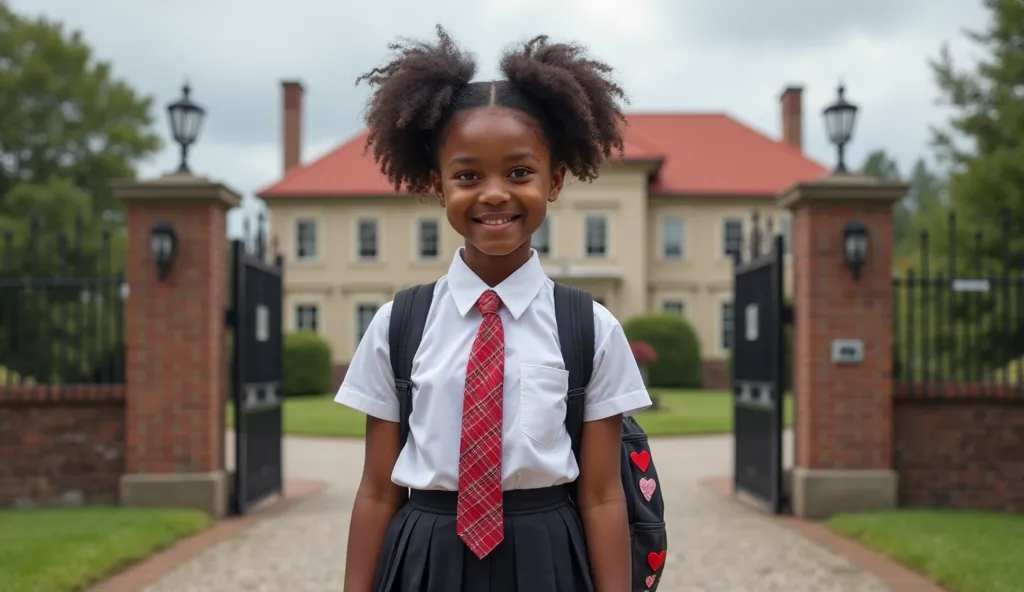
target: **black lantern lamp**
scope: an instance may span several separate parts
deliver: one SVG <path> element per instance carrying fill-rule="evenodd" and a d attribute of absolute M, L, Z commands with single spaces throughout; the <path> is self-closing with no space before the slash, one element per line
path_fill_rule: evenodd
<path fill-rule="evenodd" d="M 859 220 L 851 220 L 843 227 L 843 254 L 845 264 L 851 269 L 854 280 L 858 280 L 860 275 L 860 271 L 866 260 L 868 248 L 868 233 L 866 228 Z"/>
<path fill-rule="evenodd" d="M 181 99 L 167 106 L 173 139 L 181 146 L 181 163 L 178 170 L 179 173 L 190 173 L 187 163 L 188 148 L 197 140 L 206 110 L 190 99 L 190 87 L 187 82 L 182 89 L 183 95 Z"/>
<path fill-rule="evenodd" d="M 845 146 L 851 140 L 858 108 L 857 106 L 846 101 L 844 97 L 845 88 L 841 83 L 838 88 L 838 97 L 836 101 L 824 109 L 823 113 L 827 131 L 830 141 L 837 146 L 838 159 L 835 172 L 840 173 L 847 172 L 845 161 Z"/>
<path fill-rule="evenodd" d="M 159 221 L 152 227 L 150 235 L 150 245 L 154 262 L 157 268 L 158 278 L 162 281 L 166 279 L 175 258 L 177 249 L 177 235 L 172 225 L 164 221 Z"/>

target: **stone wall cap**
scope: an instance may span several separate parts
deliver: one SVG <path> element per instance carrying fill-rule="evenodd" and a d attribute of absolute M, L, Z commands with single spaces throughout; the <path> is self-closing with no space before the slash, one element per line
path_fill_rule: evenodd
<path fill-rule="evenodd" d="M 792 209 L 798 205 L 809 201 L 858 202 L 890 206 L 907 194 L 910 186 L 906 183 L 880 180 L 863 175 L 847 173 L 831 173 L 816 180 L 799 182 L 779 193 L 776 199 L 779 206 Z"/>
<path fill-rule="evenodd" d="M 125 201 L 154 201 L 175 200 L 192 202 L 206 200 L 222 203 L 229 208 L 238 207 L 241 203 L 241 196 L 235 191 L 221 182 L 192 174 L 175 172 L 151 179 L 143 180 L 125 179 L 111 181 L 110 186 L 115 198 Z"/>

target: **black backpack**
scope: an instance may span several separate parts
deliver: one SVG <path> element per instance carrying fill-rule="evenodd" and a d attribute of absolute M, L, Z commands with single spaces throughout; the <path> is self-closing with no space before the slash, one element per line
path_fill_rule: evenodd
<path fill-rule="evenodd" d="M 666 557 L 667 539 L 662 492 L 646 434 L 632 417 L 624 417 L 622 423 L 621 473 L 631 534 L 632 562 L 632 592 L 655 592 L 660 583 Z M 578 460 L 584 413 L 583 401 L 593 368 L 594 348 L 593 300 L 590 293 L 555 282 L 554 296 L 559 339 L 564 363 L 569 375 L 566 427 L 571 438 L 573 451 Z M 408 437 L 412 400 L 411 370 L 414 356 L 419 346 L 432 301 L 435 283 L 410 287 L 398 292 L 393 302 L 389 330 L 390 356 L 400 408 L 400 445 L 404 446 Z"/>

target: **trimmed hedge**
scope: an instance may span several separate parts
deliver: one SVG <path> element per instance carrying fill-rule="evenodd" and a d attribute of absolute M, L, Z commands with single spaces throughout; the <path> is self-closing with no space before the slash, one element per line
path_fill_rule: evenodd
<path fill-rule="evenodd" d="M 328 392 L 331 388 L 332 354 L 331 348 L 327 341 L 316 332 L 303 330 L 284 333 L 284 391 L 286 396 L 320 395 Z"/>
<path fill-rule="evenodd" d="M 675 314 L 654 313 L 634 317 L 622 325 L 629 342 L 642 341 L 651 345 L 658 354 L 658 361 L 650 366 L 650 387 L 659 388 L 700 388 L 703 368 L 700 342 L 695 331 L 685 318 Z"/>

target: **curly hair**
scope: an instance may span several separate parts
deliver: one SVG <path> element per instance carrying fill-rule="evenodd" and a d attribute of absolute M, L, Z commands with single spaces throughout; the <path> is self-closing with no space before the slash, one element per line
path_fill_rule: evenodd
<path fill-rule="evenodd" d="M 629 102 L 624 92 L 609 76 L 613 68 L 605 63 L 588 58 L 584 48 L 576 44 L 548 43 L 548 36 L 538 36 L 520 46 L 507 49 L 499 62 L 504 81 L 470 82 L 477 71 L 476 58 L 458 48 L 439 24 L 436 44 L 404 39 L 387 47 L 396 54 L 390 62 L 359 77 L 355 84 L 365 81 L 373 88 L 365 116 L 368 129 L 366 151 L 372 146 L 374 160 L 397 192 L 404 186 L 411 193 L 429 192 L 431 171 L 436 170 L 437 149 L 443 140 L 447 124 L 455 112 L 482 106 L 499 106 L 519 110 L 534 119 L 551 151 L 553 165 L 563 163 L 572 175 L 584 182 L 596 179 L 602 161 L 623 150 L 622 126 L 627 121 L 617 101 Z"/>

